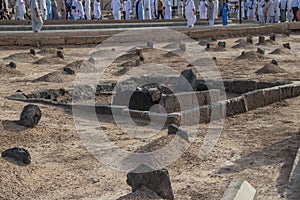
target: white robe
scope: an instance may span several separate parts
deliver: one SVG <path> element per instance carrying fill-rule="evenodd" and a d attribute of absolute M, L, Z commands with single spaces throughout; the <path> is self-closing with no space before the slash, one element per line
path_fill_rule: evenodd
<path fill-rule="evenodd" d="M 292 22 L 293 17 L 292 6 L 292 0 L 288 0 L 287 5 L 287 20 L 290 22 Z"/>
<path fill-rule="evenodd" d="M 218 18 L 219 8 L 219 1 L 218 0 L 214 0 L 214 19 L 217 19 Z"/>
<path fill-rule="evenodd" d="M 124 5 L 125 7 L 124 11 L 125 9 L 125 18 L 126 20 L 130 20 L 130 16 L 131 6 L 131 1 L 130 0 L 126 0 Z"/>
<path fill-rule="evenodd" d="M 184 4 L 182 0 L 179 0 L 178 3 L 178 17 L 179 19 L 183 19 L 183 10 Z"/>
<path fill-rule="evenodd" d="M 101 17 L 101 11 L 100 0 L 96 1 L 98 0 L 94 0 L 94 8 L 93 6 L 94 10 L 94 18 L 99 20 Z"/>
<path fill-rule="evenodd" d="M 245 16 L 245 10 L 244 1 L 242 1 L 241 4 L 241 14 L 242 20 Z M 241 18 L 240 17 L 240 8 L 238 8 L 237 13 L 237 19 Z"/>
<path fill-rule="evenodd" d="M 201 0 L 199 4 L 199 7 L 200 19 L 206 19 L 207 17 L 207 12 L 206 1 L 203 1 Z"/>
<path fill-rule="evenodd" d="M 170 0 L 166 0 L 165 3 L 165 14 L 164 19 L 172 19 L 172 6 Z"/>
<path fill-rule="evenodd" d="M 77 11 L 77 7 L 78 1 L 76 0 L 72 0 L 72 7 L 75 7 L 75 9 L 71 8 L 72 10 L 72 15 L 75 21 L 76 19 L 77 21 L 78 16 L 76 15 L 78 14 Z"/>
<path fill-rule="evenodd" d="M 111 5 L 112 12 L 115 20 L 121 20 L 121 11 L 120 13 L 121 4 L 119 0 L 112 0 Z"/>
<path fill-rule="evenodd" d="M 15 4 L 15 7 L 13 7 L 17 10 L 17 14 L 16 19 L 20 20 L 24 20 L 24 15 L 26 11 L 25 7 L 25 3 L 24 0 L 17 0 Z"/>
<path fill-rule="evenodd" d="M 85 8 L 85 12 L 87 20 L 90 20 L 91 18 L 91 11 L 90 0 L 85 0 L 85 5 L 84 3 Z"/>
<path fill-rule="evenodd" d="M 46 4 L 46 0 L 40 0 L 40 9 L 41 15 L 43 20 L 47 20 L 47 11 Z"/>
<path fill-rule="evenodd" d="M 151 13 L 152 19 L 155 19 L 156 18 L 155 13 L 155 5 L 154 0 L 150 0 Z"/>
<path fill-rule="evenodd" d="M 75 19 L 84 19 L 84 14 L 85 16 L 83 5 L 81 1 L 78 1 L 76 5 L 77 18 Z"/>
<path fill-rule="evenodd" d="M 150 0 L 144 0 L 144 7 L 145 19 L 152 19 L 151 12 Z"/>
<path fill-rule="evenodd" d="M 158 16 L 158 0 L 155 0 L 155 12 L 157 18 Z"/>
<path fill-rule="evenodd" d="M 266 1 L 262 0 L 258 2 L 257 5 L 257 9 L 259 20 L 260 23 L 264 23 L 265 21 L 264 10 L 265 2 Z"/>
<path fill-rule="evenodd" d="M 280 3 L 279 0 L 274 0 L 274 12 L 275 10 L 274 21 L 276 23 L 278 23 L 280 15 L 280 11 L 279 4 Z"/>
<path fill-rule="evenodd" d="M 189 27 L 193 27 L 195 22 L 196 22 L 196 17 L 194 13 L 195 7 L 194 1 L 192 0 L 187 0 L 186 5 L 185 13 L 187 20 L 187 26 Z"/>
<path fill-rule="evenodd" d="M 251 0 L 253 1 L 249 0 L 248 3 L 248 13 L 247 11 L 249 19 L 254 20 L 255 18 L 256 3 L 256 0 Z"/>

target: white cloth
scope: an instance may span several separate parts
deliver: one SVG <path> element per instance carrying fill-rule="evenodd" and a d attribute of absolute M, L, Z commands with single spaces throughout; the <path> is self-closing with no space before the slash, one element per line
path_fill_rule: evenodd
<path fill-rule="evenodd" d="M 37 15 L 36 10 L 38 10 L 38 5 L 36 0 L 30 0 L 30 5 L 31 15 L 32 27 L 32 31 L 35 32 L 39 32 L 41 29 L 43 24 L 43 20 L 42 20 L 41 16 Z"/>
<path fill-rule="evenodd" d="M 155 12 L 157 18 L 158 16 L 158 0 L 155 0 Z"/>
<path fill-rule="evenodd" d="M 145 19 L 152 19 L 151 12 L 150 0 L 144 0 L 144 7 Z"/>
<path fill-rule="evenodd" d="M 248 3 L 248 13 L 247 11 L 249 19 L 254 20 L 255 18 L 256 1 L 257 0 L 249 0 Z"/>
<path fill-rule="evenodd" d="M 25 7 L 25 3 L 24 0 L 16 0 L 15 7 L 14 7 L 16 10 L 17 14 L 16 19 L 20 20 L 24 20 L 24 15 L 26 11 Z"/>
<path fill-rule="evenodd" d="M 245 9 L 244 11 L 245 8 L 243 0 L 241 3 L 241 16 L 242 20 L 245 16 Z M 239 19 L 240 17 L 240 8 L 238 8 L 237 13 L 237 19 Z"/>
<path fill-rule="evenodd" d="M 265 22 L 264 9 L 265 4 L 264 0 L 260 0 L 262 1 L 258 1 L 257 5 L 257 9 L 259 20 L 260 23 L 264 23 Z"/>
<path fill-rule="evenodd" d="M 181 19 L 183 18 L 183 12 L 184 4 L 182 0 L 179 0 L 178 5 L 178 18 Z"/>
<path fill-rule="evenodd" d="M 85 0 L 84 7 L 85 7 L 85 11 L 86 19 L 89 20 L 91 19 L 91 11 L 90 0 Z"/>
<path fill-rule="evenodd" d="M 40 10 L 42 18 L 42 19 L 46 20 L 47 18 L 47 11 L 46 4 L 46 0 L 40 0 Z"/>
<path fill-rule="evenodd" d="M 273 0 L 269 0 L 269 3 L 268 1 L 266 5 L 267 13 L 267 17 L 266 22 L 269 23 L 273 23 L 274 21 L 274 14 L 275 16 L 274 8 L 275 10 L 274 6 L 274 2 Z"/>
<path fill-rule="evenodd" d="M 112 0 L 111 5 L 112 12 L 115 20 L 119 20 L 121 19 L 121 15 L 120 11 L 121 7 L 121 4 L 119 0 Z"/>
<path fill-rule="evenodd" d="M 94 11 L 94 18 L 99 20 L 101 17 L 101 11 L 100 0 L 94 0 L 94 7 L 93 5 Z"/>
<path fill-rule="evenodd" d="M 280 3 L 279 0 L 274 0 L 274 13 L 275 11 L 274 16 L 274 22 L 277 23 L 278 23 L 280 15 L 280 11 L 279 4 Z"/>
<path fill-rule="evenodd" d="M 196 22 L 196 17 L 194 12 L 195 8 L 195 5 L 193 0 L 187 0 L 186 5 L 185 13 L 187 20 L 187 26 L 189 27 L 193 27 L 195 22 Z"/>
<path fill-rule="evenodd" d="M 75 19 L 83 19 L 85 14 L 82 2 L 80 1 L 78 1 L 76 5 L 77 18 Z"/>
<path fill-rule="evenodd" d="M 155 19 L 156 18 L 155 13 L 155 5 L 154 0 L 150 0 L 151 14 L 152 18 Z"/>
<path fill-rule="evenodd" d="M 73 16 L 74 20 L 77 20 L 77 5 L 78 1 L 76 0 L 72 0 L 72 16 Z M 74 8 L 75 6 L 75 9 L 73 9 Z"/>
<path fill-rule="evenodd" d="M 165 14 L 164 19 L 172 19 L 172 6 L 170 0 L 166 0 L 165 3 Z"/>
<path fill-rule="evenodd" d="M 199 7 L 200 19 L 204 19 L 207 18 L 207 12 L 206 1 L 201 0 L 199 4 Z"/>
<path fill-rule="evenodd" d="M 126 20 L 130 20 L 131 5 L 131 1 L 130 0 L 126 0 L 124 5 L 125 7 L 125 15 L 126 13 L 125 18 Z"/>
<path fill-rule="evenodd" d="M 218 0 L 214 0 L 214 19 L 217 19 L 218 18 L 219 8 L 219 1 Z"/>

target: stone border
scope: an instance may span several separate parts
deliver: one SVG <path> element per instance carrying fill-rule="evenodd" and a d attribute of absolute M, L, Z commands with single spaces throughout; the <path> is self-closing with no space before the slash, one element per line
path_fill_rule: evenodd
<path fill-rule="evenodd" d="M 295 158 L 291 173 L 290 174 L 289 181 L 287 189 L 287 195 L 286 199 L 289 200 L 291 200 L 300 199 L 300 148 L 299 148 Z"/>
<path fill-rule="evenodd" d="M 255 200 L 257 197 L 257 191 L 246 181 L 245 181 L 238 179 L 233 179 L 228 187 L 225 192 L 221 199 L 222 200 Z"/>

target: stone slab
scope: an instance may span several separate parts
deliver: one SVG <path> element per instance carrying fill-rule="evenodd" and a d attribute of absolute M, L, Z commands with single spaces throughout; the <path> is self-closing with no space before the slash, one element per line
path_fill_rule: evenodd
<path fill-rule="evenodd" d="M 257 193 L 255 189 L 246 181 L 245 181 L 238 179 L 237 179 L 232 180 L 232 181 L 222 197 L 221 200 L 255 200 L 257 196 Z"/>
<path fill-rule="evenodd" d="M 293 200 L 300 199 L 300 150 L 299 148 L 295 158 L 291 173 L 290 174 L 289 181 L 287 189 L 287 200 Z"/>
<path fill-rule="evenodd" d="M 243 96 L 245 97 L 246 103 L 247 111 L 255 109 L 259 107 L 263 107 L 265 105 L 265 101 L 264 90 L 256 90 L 244 94 Z"/>
<path fill-rule="evenodd" d="M 239 96 L 241 97 L 238 97 L 226 100 L 221 102 L 221 103 L 226 105 L 226 117 L 247 112 L 245 98 L 244 96 Z"/>
<path fill-rule="evenodd" d="M 265 98 L 265 105 L 271 104 L 275 102 L 279 102 L 281 100 L 281 96 L 280 94 L 281 92 L 279 87 L 271 87 L 273 88 L 262 89 L 264 90 Z"/>

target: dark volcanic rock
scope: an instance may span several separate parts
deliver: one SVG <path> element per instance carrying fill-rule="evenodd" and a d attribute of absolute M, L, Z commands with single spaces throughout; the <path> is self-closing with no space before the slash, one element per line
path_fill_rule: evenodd
<path fill-rule="evenodd" d="M 30 49 L 30 53 L 28 54 L 35 55 L 36 55 L 36 53 L 34 49 Z"/>
<path fill-rule="evenodd" d="M 40 120 L 42 116 L 42 113 L 40 109 L 37 105 L 29 104 L 26 106 L 25 106 L 21 114 L 20 119 L 18 123 L 20 125 L 30 127 L 32 128 L 37 125 Z"/>
<path fill-rule="evenodd" d="M 12 158 L 19 162 L 21 162 L 25 164 L 30 164 L 31 162 L 31 157 L 29 153 L 26 149 L 22 148 L 21 148 L 13 147 L 15 148 L 8 149 L 2 152 L 1 156 L 4 158 Z"/>
<path fill-rule="evenodd" d="M 17 66 L 15 62 L 10 62 L 8 65 L 8 67 L 13 68 L 15 69 Z"/>
<path fill-rule="evenodd" d="M 57 56 L 63 59 L 64 59 L 64 56 L 62 51 L 57 51 Z"/>
<path fill-rule="evenodd" d="M 149 111 L 149 110 L 154 103 L 153 104 L 152 99 L 150 93 L 147 91 L 134 91 L 131 96 L 129 103 L 129 109 L 144 111 Z"/>
<path fill-rule="evenodd" d="M 64 67 L 63 70 L 65 72 L 68 74 L 73 75 L 75 74 L 75 70 L 71 67 Z"/>
<path fill-rule="evenodd" d="M 165 199 L 173 200 L 174 198 L 173 192 L 172 190 L 171 183 L 168 171 L 165 169 L 161 169 L 161 170 L 153 168 L 148 165 L 144 164 L 139 165 L 136 169 L 132 171 L 127 174 L 127 179 L 126 181 L 128 185 L 132 187 L 132 192 L 134 192 L 144 187 L 148 188 L 156 193 L 161 197 Z"/>
<path fill-rule="evenodd" d="M 284 43 L 283 46 L 284 48 L 291 49 L 290 44 L 291 43 Z"/>
<path fill-rule="evenodd" d="M 265 53 L 266 52 L 262 49 L 261 48 L 257 48 L 257 53 L 264 55 Z"/>
<path fill-rule="evenodd" d="M 188 91 L 195 90 L 197 86 L 196 79 L 196 74 L 192 69 L 188 69 L 181 72 L 180 80 L 181 79 L 176 86 L 176 91 Z"/>
<path fill-rule="evenodd" d="M 224 48 L 226 47 L 226 42 L 218 42 L 218 46 Z"/>

